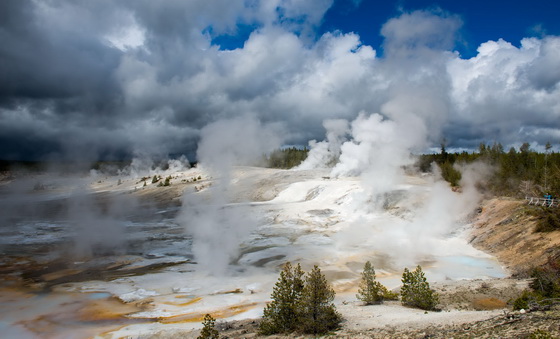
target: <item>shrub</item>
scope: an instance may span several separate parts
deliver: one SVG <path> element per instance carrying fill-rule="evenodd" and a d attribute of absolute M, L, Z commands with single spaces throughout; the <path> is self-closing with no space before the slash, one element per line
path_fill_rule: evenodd
<path fill-rule="evenodd" d="M 438 294 L 431 290 L 420 265 L 418 265 L 415 271 L 411 272 L 405 267 L 402 277 L 402 281 L 403 285 L 401 289 L 401 296 L 402 304 L 408 306 L 415 307 L 426 310 L 436 310 L 436 306 L 438 303 Z"/>
<path fill-rule="evenodd" d="M 364 269 L 362 273 L 362 278 L 359 287 L 358 293 L 356 297 L 367 305 L 377 304 L 381 303 L 386 299 L 390 300 L 393 299 L 397 299 L 398 295 L 395 293 L 391 292 L 384 286 L 376 280 L 376 276 L 375 271 L 373 267 L 369 261 L 367 261 L 364 266 Z"/>
<path fill-rule="evenodd" d="M 516 299 L 513 301 L 513 305 L 512 305 L 514 310 L 529 309 L 529 304 L 535 302 L 537 302 L 540 298 L 537 294 L 533 292 L 528 290 L 524 290 L 520 296 Z"/>
<path fill-rule="evenodd" d="M 530 276 L 534 279 L 533 280 L 530 285 L 533 290 L 540 295 L 545 298 L 560 298 L 560 259 L 555 259 L 549 258 L 547 264 L 543 265 L 545 266 L 535 268 Z"/>
<path fill-rule="evenodd" d="M 206 314 L 203 321 L 203 327 L 197 339 L 217 339 L 219 338 L 219 334 L 217 330 L 215 328 L 215 320 L 210 314 Z"/>
<path fill-rule="evenodd" d="M 441 174 L 444 180 L 445 180 L 450 183 L 450 185 L 455 187 L 459 186 L 459 182 L 461 179 L 461 173 L 453 167 L 453 165 L 449 162 L 445 162 L 441 164 L 440 163 Z"/>
<path fill-rule="evenodd" d="M 168 176 L 168 178 L 167 176 L 163 185 L 164 186 L 170 186 L 170 184 L 171 176 Z"/>
<path fill-rule="evenodd" d="M 560 259 L 555 259 L 549 258 L 548 263 L 540 267 L 534 268 L 531 274 L 532 280 L 529 286 L 530 286 L 531 290 L 524 290 L 518 298 L 514 300 L 513 305 L 514 310 L 527 309 L 536 304 L 545 305 L 550 303 L 549 299 L 560 298 Z"/>
<path fill-rule="evenodd" d="M 298 303 L 299 323 L 298 329 L 303 333 L 322 334 L 337 328 L 342 320 L 341 315 L 337 312 L 333 303 L 335 292 L 327 281 L 325 277 L 321 272 L 318 266 L 314 266 L 311 272 L 308 273 L 305 280 L 305 285 L 300 302 Z"/>
<path fill-rule="evenodd" d="M 154 175 L 152 179 L 152 184 L 156 183 L 160 180 L 157 175 Z"/>
<path fill-rule="evenodd" d="M 293 268 L 288 261 L 284 267 L 274 288 L 271 296 L 272 302 L 266 305 L 264 311 L 263 318 L 259 326 L 259 333 L 264 334 L 285 333 L 295 331 L 297 324 L 297 308 L 304 287 L 303 272 L 299 264 Z"/>
<path fill-rule="evenodd" d="M 531 334 L 529 337 L 529 339 L 554 339 L 554 338 L 551 334 L 551 333 L 545 330 L 538 329 L 531 333 Z"/>
<path fill-rule="evenodd" d="M 541 208 L 533 210 L 533 215 L 536 217 L 537 221 L 535 229 L 536 232 L 550 232 L 560 230 L 560 208 L 551 208 L 541 207 Z"/>

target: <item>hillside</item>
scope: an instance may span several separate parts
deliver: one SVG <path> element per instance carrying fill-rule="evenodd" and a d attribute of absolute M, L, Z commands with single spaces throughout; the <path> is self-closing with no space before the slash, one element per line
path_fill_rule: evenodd
<path fill-rule="evenodd" d="M 555 257 L 560 256 L 560 231 L 548 232 L 534 232 L 537 220 L 528 212 L 531 207 L 524 201 L 505 198 L 493 198 L 483 202 L 481 211 L 474 219 L 470 242 L 476 247 L 495 256 L 513 275 L 523 275 L 533 267 L 544 264 L 550 256 Z"/>

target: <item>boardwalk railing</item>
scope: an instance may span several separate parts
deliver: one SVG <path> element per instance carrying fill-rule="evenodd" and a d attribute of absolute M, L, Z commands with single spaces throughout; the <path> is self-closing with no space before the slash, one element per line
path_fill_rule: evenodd
<path fill-rule="evenodd" d="M 552 199 L 536 197 L 530 197 L 526 196 L 524 200 L 527 200 L 529 205 L 535 205 L 549 207 L 559 207 L 559 199 Z"/>

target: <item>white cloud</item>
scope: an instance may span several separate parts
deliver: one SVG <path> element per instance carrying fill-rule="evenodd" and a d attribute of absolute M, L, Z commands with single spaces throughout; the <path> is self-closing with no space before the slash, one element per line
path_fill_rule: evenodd
<path fill-rule="evenodd" d="M 476 147 L 480 141 L 499 141 L 507 145 L 521 141 L 558 142 L 556 135 L 560 127 L 560 37 L 524 38 L 519 47 L 502 40 L 481 43 L 476 56 L 466 60 L 453 50 L 462 23 L 460 17 L 438 10 L 409 12 L 389 20 L 380 31 L 385 37 L 383 54 L 362 43 L 356 33 L 328 32 L 321 36 L 313 36 L 314 29 L 332 4 L 331 0 L 313 2 L 292 0 L 256 1 L 129 1 L 119 2 L 103 1 L 87 3 L 58 0 L 50 2 L 33 2 L 22 12 L 29 16 L 13 21 L 27 26 L 26 36 L 14 28 L 3 46 L 11 46 L 10 50 L 0 50 L 15 62 L 2 68 L 4 93 L 19 93 L 1 113 L 0 134 L 8 135 L 14 114 L 5 112 L 25 111 L 46 126 L 28 123 L 31 132 L 44 127 L 44 137 L 62 143 L 69 129 L 88 140 L 96 139 L 80 128 L 85 121 L 96 126 L 90 131 L 105 130 L 127 136 L 116 139 L 126 149 L 131 143 L 145 148 L 147 135 L 174 150 L 194 143 L 200 129 L 210 123 L 248 113 L 264 123 L 283 122 L 286 126 L 286 142 L 304 144 L 309 140 L 323 137 L 322 121 L 329 119 L 355 120 L 360 112 L 377 113 L 398 124 L 404 135 L 414 136 L 414 145 L 420 150 L 446 137 L 453 147 Z M 211 42 L 219 34 L 235 34 L 240 23 L 256 27 L 242 47 L 232 50 L 222 50 Z M 181 136 L 174 145 L 172 139 L 182 131 L 192 139 L 189 143 Z M 43 116 L 44 107 L 51 107 L 52 117 Z M 58 127 L 63 120 L 65 130 Z"/>
<path fill-rule="evenodd" d="M 560 37 L 548 37 L 543 39 L 530 38 L 523 39 L 519 48 L 503 40 L 486 42 L 479 47 L 477 56 L 467 60 L 456 58 L 449 61 L 448 70 L 452 82 L 451 97 L 455 109 L 452 123 L 465 129 L 478 128 L 477 135 L 483 139 L 500 141 L 507 144 L 512 144 L 519 140 L 537 140 L 541 143 L 546 143 L 546 137 L 553 137 L 552 133 L 544 133 L 548 128 L 559 129 L 560 107 L 560 70 Z M 544 131 L 542 136 L 534 132 L 540 130 Z"/>
<path fill-rule="evenodd" d="M 462 26 L 462 22 L 458 16 L 448 14 L 442 11 L 424 11 L 420 10 L 409 13 L 403 13 L 399 17 L 391 19 L 383 25 L 381 33 L 386 39 L 384 45 L 387 54 L 393 56 L 401 56 L 412 52 L 411 56 L 425 50 L 449 50 L 453 48 L 457 40 L 458 29 Z"/>

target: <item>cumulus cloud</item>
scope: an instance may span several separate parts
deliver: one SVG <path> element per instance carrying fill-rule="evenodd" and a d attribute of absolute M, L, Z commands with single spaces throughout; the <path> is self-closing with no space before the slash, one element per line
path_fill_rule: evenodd
<path fill-rule="evenodd" d="M 466 60 L 452 50 L 459 40 L 462 22 L 459 16 L 438 9 L 404 12 L 386 22 L 380 32 L 385 39 L 382 46 L 364 46 L 358 34 L 333 31 L 317 37 L 315 32 L 333 1 L 301 1 L 297 0 L 247 1 L 100 1 L 89 3 L 60 0 L 45 2 L 6 0 L 0 6 L 0 120 L 0 158 L 41 158 L 53 153 L 70 153 L 93 159 L 112 155 L 116 157 L 141 152 L 194 155 L 201 129 L 210 123 L 250 113 L 263 123 L 284 122 L 289 133 L 286 143 L 303 145 L 323 136 L 322 122 L 327 119 L 354 120 L 360 112 L 376 112 L 398 123 L 404 134 L 416 126 L 427 131 L 428 138 L 420 144 L 439 142 L 443 134 L 453 147 L 472 147 L 484 140 L 499 141 L 507 145 L 525 141 L 543 143 L 557 140 L 560 110 L 559 89 L 559 37 L 525 38 L 519 48 L 503 40 L 483 43 L 474 57 Z M 237 35 L 241 26 L 251 28 L 251 34 L 237 49 L 227 50 L 216 44 L 216 37 Z"/>
<path fill-rule="evenodd" d="M 470 59 L 453 58 L 447 64 L 452 84 L 450 96 L 455 108 L 448 134 L 460 139 L 463 143 L 471 146 L 485 139 L 493 139 L 509 145 L 521 141 L 534 141 L 544 144 L 548 141 L 557 140 L 558 122 L 560 115 L 560 103 L 558 99 L 560 94 L 560 78 L 556 67 L 560 61 L 560 38 L 551 36 L 543 39 L 526 38 L 521 41 L 521 46 L 517 47 L 503 40 L 489 41 L 481 45 L 476 56 Z"/>
<path fill-rule="evenodd" d="M 383 25 L 381 33 L 385 38 L 384 48 L 387 54 L 401 56 L 406 55 L 410 52 L 413 52 L 412 57 L 420 52 L 436 50 L 443 51 L 447 51 L 452 49 L 456 43 L 458 38 L 458 29 L 462 26 L 462 22 L 458 16 L 454 15 L 450 15 L 445 12 L 440 10 L 432 11 L 424 11 L 420 10 L 409 13 L 403 13 L 399 17 L 391 19 Z"/>

